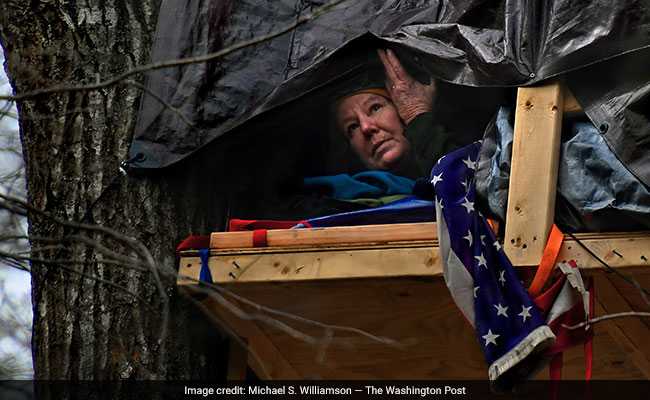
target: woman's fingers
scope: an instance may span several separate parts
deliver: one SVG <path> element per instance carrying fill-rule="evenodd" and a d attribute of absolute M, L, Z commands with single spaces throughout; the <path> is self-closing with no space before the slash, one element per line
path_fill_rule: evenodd
<path fill-rule="evenodd" d="M 387 60 L 391 67 L 394 76 L 396 80 L 401 81 L 412 81 L 413 79 L 404 69 L 399 60 L 391 50 L 387 48 L 386 52 L 386 56 Z"/>
<path fill-rule="evenodd" d="M 382 50 L 377 50 L 380 59 L 384 67 L 389 86 L 402 85 L 407 85 L 414 80 L 410 76 L 404 69 L 399 60 L 391 50 Z"/>
<path fill-rule="evenodd" d="M 422 113 L 431 111 L 433 106 L 433 98 L 435 95 L 435 81 L 431 80 L 430 84 L 425 85 L 417 81 L 406 71 L 397 57 L 391 50 L 378 50 L 378 55 L 384 67 L 386 76 L 386 87 L 390 96 L 400 115 L 404 122 L 408 123 L 413 120 L 416 116 Z"/>
<path fill-rule="evenodd" d="M 384 50 L 378 49 L 377 52 L 380 59 L 384 67 L 385 73 L 386 73 L 387 83 L 389 87 L 394 85 L 394 81 L 396 80 L 396 76 L 394 74 L 392 66 L 388 60 L 386 53 Z"/>

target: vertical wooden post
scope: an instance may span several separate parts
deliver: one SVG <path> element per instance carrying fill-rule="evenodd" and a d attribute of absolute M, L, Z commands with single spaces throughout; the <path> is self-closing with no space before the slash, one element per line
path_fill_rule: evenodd
<path fill-rule="evenodd" d="M 562 113 L 564 100 L 559 82 L 555 82 L 543 86 L 519 88 L 517 99 L 507 213 L 506 220 L 504 250 L 514 265 L 539 265 L 550 229 L 553 223 L 557 180 Z"/>

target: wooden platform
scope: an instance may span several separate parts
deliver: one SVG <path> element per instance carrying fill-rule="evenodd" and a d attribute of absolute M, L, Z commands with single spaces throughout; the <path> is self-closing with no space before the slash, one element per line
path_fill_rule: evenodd
<path fill-rule="evenodd" d="M 246 365 L 250 365 L 259 377 L 265 379 L 487 379 L 487 368 L 473 331 L 454 304 L 444 283 L 434 223 L 400 225 L 269 231 L 266 248 L 252 248 L 252 232 L 212 234 L 209 268 L 218 288 L 200 296 L 207 312 L 236 336 L 238 345 L 231 351 L 229 378 L 242 380 Z M 508 209 L 505 228 L 504 249 L 516 268 L 531 268 L 538 264 L 553 221 L 560 123 L 563 112 L 579 112 L 580 106 L 557 82 L 545 86 L 519 89 L 517 105 Z M 560 251 L 559 260 L 575 260 L 584 273 L 594 277 L 597 297 L 596 315 L 648 309 L 638 291 L 613 273 L 607 272 L 585 247 L 612 267 L 634 277 L 642 286 L 650 287 L 650 233 L 577 234 L 578 242 L 567 237 Z M 595 324 L 593 379 L 650 379 L 650 319 L 624 318 Z M 193 293 L 206 291 L 197 284 L 201 267 L 198 253 L 184 252 L 180 260 L 178 286 Z M 565 353 L 564 379 L 584 379 L 583 349 L 575 348 Z M 547 371 L 541 371 L 536 378 L 547 379 Z"/>
<path fill-rule="evenodd" d="M 333 379 L 486 379 L 486 366 L 473 331 L 455 306 L 444 283 L 438 252 L 434 224 L 413 224 L 412 231 L 426 230 L 430 235 L 417 241 L 375 241 L 363 244 L 345 242 L 305 245 L 297 242 L 292 246 L 257 248 L 213 249 L 209 264 L 213 279 L 223 288 L 258 304 L 325 324 L 349 327 L 394 340 L 398 345 L 387 344 L 347 331 L 333 331 L 335 340 L 326 348 L 298 340 L 263 321 L 242 320 L 214 299 L 203 300 L 207 308 L 236 332 L 250 348 L 247 361 L 259 376 L 268 379 L 314 378 Z M 646 345 L 650 332 L 645 321 L 637 319 L 620 319 L 596 325 L 594 375 L 595 379 L 650 379 L 650 343 Z M 650 267 L 644 258 L 650 257 L 650 236 L 646 233 L 619 233 L 603 235 L 583 234 L 578 239 L 609 264 L 633 274 L 642 285 L 650 286 Z M 600 314 L 641 309 L 642 299 L 628 284 L 604 271 L 596 260 L 572 239 L 566 239 L 560 254 L 560 259 L 574 259 L 596 278 Z M 179 278 L 179 284 L 192 288 L 199 276 L 201 262 L 195 253 L 186 252 L 181 259 L 181 273 L 191 280 Z M 585 375 L 582 349 L 574 349 L 566 355 L 565 377 L 579 379 Z M 316 338 L 323 338 L 327 329 L 275 316 L 280 321 Z M 327 229 L 302 231 L 310 242 L 333 237 Z M 256 314 L 255 308 L 223 295 L 249 314 Z M 372 226 L 370 231 L 392 230 L 393 226 Z M 355 227 L 359 233 L 367 227 Z M 546 371 L 538 376 L 544 379 Z"/>

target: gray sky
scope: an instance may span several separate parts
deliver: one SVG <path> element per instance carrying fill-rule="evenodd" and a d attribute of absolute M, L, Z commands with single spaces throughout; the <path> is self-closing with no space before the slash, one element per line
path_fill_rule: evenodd
<path fill-rule="evenodd" d="M 29 274 L 0 263 L 0 326 L 8 317 L 31 323 L 32 319 L 31 298 L 31 283 Z M 0 177 L 5 177 L 23 166 L 20 154 L 20 144 L 17 121 L 12 118 L 7 117 L 0 119 Z M 22 373 L 14 378 L 28 378 L 32 377 L 31 352 L 18 344 L 15 338 L 0 329 L 0 360 L 5 356 L 13 356 L 20 365 Z M 24 182 L 20 179 L 8 187 L 0 182 L 0 190 L 4 193 L 10 192 L 16 196 L 24 194 Z M 11 88 L 8 82 L 3 65 L 0 69 L 0 94 L 11 94 Z M 25 332 L 15 332 L 16 336 L 29 339 L 32 330 Z M 5 110 L 6 105 L 5 101 L 0 101 L 0 111 Z M 26 230 L 26 221 L 21 221 L 19 229 Z M 0 47 L 0 63 L 4 64 L 4 55 Z M 5 223 L 8 215 L 1 215 L 0 223 Z M 17 110 L 13 106 L 10 111 L 15 114 Z M 0 243 L 0 247 L 6 246 Z"/>

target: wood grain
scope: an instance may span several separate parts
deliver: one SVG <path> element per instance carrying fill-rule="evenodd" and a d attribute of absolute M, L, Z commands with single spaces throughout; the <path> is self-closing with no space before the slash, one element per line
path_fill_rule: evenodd
<path fill-rule="evenodd" d="M 425 240 L 435 240 L 437 236 L 435 223 L 420 223 L 377 225 L 349 226 L 322 228 L 290 229 L 267 230 L 267 246 L 272 247 L 280 247 L 309 246 L 331 244 L 360 243 L 385 243 L 402 241 Z M 215 232 L 211 233 L 210 247 L 214 249 L 242 248 L 253 247 L 253 231 L 243 232 Z"/>
<path fill-rule="evenodd" d="M 326 245 L 298 248 L 285 247 L 213 250 L 208 263 L 214 282 L 225 283 L 234 282 L 285 281 L 410 276 L 438 276 L 442 274 L 442 269 L 437 242 L 406 242 L 380 245 L 362 244 L 339 247 Z M 575 236 L 581 243 L 612 267 L 624 269 L 641 274 L 650 272 L 650 232 L 622 232 L 606 234 L 580 234 Z M 558 260 L 575 260 L 581 269 L 597 272 L 603 270 L 601 263 L 575 241 L 567 236 L 559 253 Z M 185 252 L 180 260 L 178 285 L 194 284 L 199 275 L 200 261 L 195 252 Z"/>
<path fill-rule="evenodd" d="M 530 266 L 539 264 L 554 217 L 554 213 L 558 167 L 561 124 L 564 97 L 559 83 L 555 82 L 543 86 L 519 88 L 515 118 L 511 169 L 506 220 L 504 248 L 513 265 Z"/>

